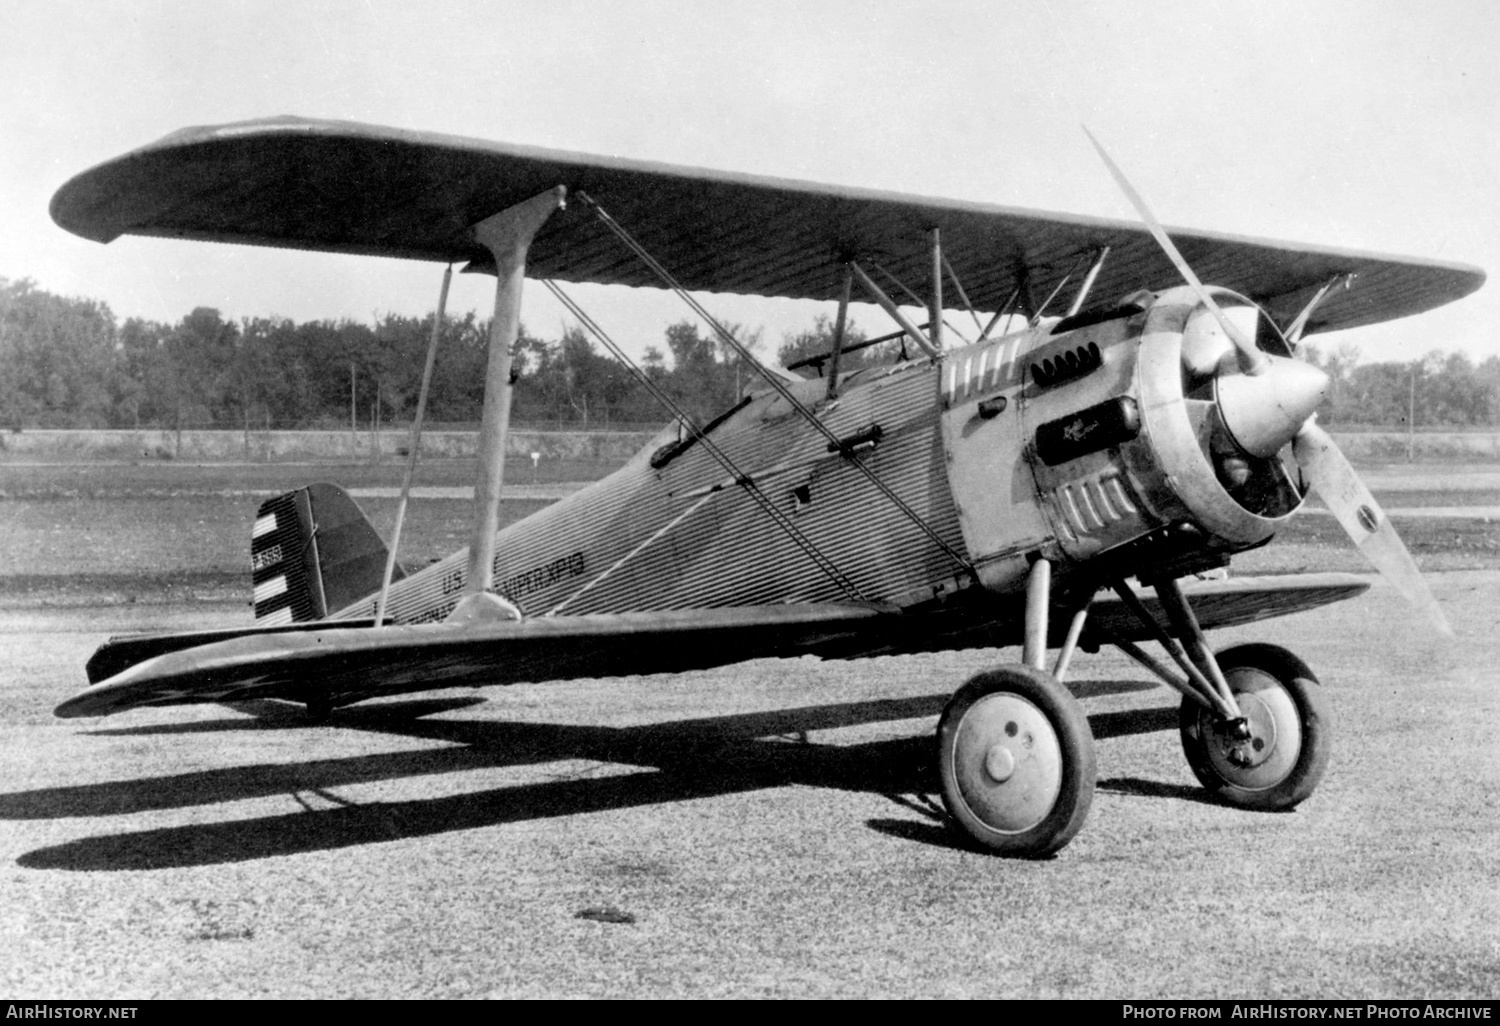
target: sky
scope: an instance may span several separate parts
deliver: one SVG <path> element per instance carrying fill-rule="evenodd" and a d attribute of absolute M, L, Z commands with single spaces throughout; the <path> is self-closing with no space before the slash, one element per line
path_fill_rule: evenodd
<path fill-rule="evenodd" d="M 791 2 L 720 0 L 470 2 L 358 0 L 154 2 L 0 0 L 0 277 L 106 302 L 117 316 L 173 322 L 200 305 L 234 318 L 277 315 L 301 320 L 425 313 L 435 306 L 442 267 L 427 263 L 125 237 L 105 246 L 68 235 L 46 213 L 51 194 L 73 174 L 181 128 L 293 113 L 595 153 L 1080 214 L 1135 219 L 1079 127 L 1087 123 L 1168 225 L 1456 261 L 1500 273 L 1500 7 L 1480 0 L 1237 2 Z M 1500 282 L 1462 301 L 1418 317 L 1316 338 L 1321 346 L 1356 345 L 1364 362 L 1415 359 L 1433 349 L 1500 356 Z M 570 291 L 637 356 L 689 312 L 672 296 L 651 290 L 595 286 Z M 762 330 L 770 349 L 825 308 L 808 303 L 716 296 L 708 304 L 717 317 Z M 542 288 L 529 286 L 522 319 L 533 334 L 555 338 L 566 317 Z M 494 279 L 456 275 L 449 311 L 490 310 Z M 890 329 L 882 312 L 862 306 L 855 321 L 872 334 Z"/>

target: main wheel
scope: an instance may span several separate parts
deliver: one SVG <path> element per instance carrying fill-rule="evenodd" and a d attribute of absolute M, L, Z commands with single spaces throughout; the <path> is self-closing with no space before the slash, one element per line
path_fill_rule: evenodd
<path fill-rule="evenodd" d="M 1312 671 L 1290 651 L 1272 644 L 1245 644 L 1219 653 L 1217 659 L 1249 727 L 1249 737 L 1237 736 L 1217 713 L 1185 697 L 1180 710 L 1180 734 L 1189 766 L 1204 787 L 1228 803 L 1243 808 L 1266 811 L 1289 810 L 1311 795 L 1325 772 L 1330 754 L 1330 719 L 1327 702 Z"/>
<path fill-rule="evenodd" d="M 1076 698 L 1051 676 L 1024 665 L 1001 667 L 976 676 L 955 693 L 939 721 L 937 736 L 942 798 L 955 824 L 981 847 L 1003 854 L 1040 859 L 1066 846 L 1083 825 L 1092 801 L 1096 777 L 1094 742 L 1087 718 Z"/>

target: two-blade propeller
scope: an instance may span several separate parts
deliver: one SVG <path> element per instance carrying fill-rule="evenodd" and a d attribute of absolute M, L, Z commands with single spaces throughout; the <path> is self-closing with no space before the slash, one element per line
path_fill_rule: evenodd
<path fill-rule="evenodd" d="M 1443 635 L 1452 637 L 1453 631 L 1411 556 L 1388 519 L 1330 435 L 1310 417 L 1295 437 L 1293 444 L 1294 457 L 1307 479 L 1369 562 L 1396 587 L 1409 602 L 1423 612 Z"/>
<path fill-rule="evenodd" d="M 1241 421 L 1275 426 L 1261 429 L 1262 438 L 1251 447 L 1278 449 L 1290 440 L 1293 456 L 1305 478 L 1368 561 L 1395 586 L 1405 598 L 1424 613 L 1442 635 L 1453 636 L 1453 630 L 1422 577 L 1414 561 L 1381 508 L 1336 444 L 1309 413 L 1297 427 L 1287 417 L 1287 410 L 1305 405 L 1301 402 L 1275 404 L 1281 409 L 1266 408 L 1275 393 L 1285 393 L 1279 380 L 1274 386 L 1254 387 L 1254 377 L 1270 372 L 1272 377 L 1292 379 L 1293 373 L 1262 351 L 1228 318 L 1185 260 L 1147 204 L 1087 128 L 1083 129 L 1115 180 L 1170 261 L 1217 321 L 1237 352 L 1240 371 L 1247 376 L 1243 383 L 1250 386 Z M 1219 381 L 1221 402 L 1225 380 Z"/>
<path fill-rule="evenodd" d="M 1170 238 L 1143 197 L 1135 190 L 1123 173 L 1088 129 L 1084 127 L 1084 131 L 1120 188 L 1137 211 L 1138 215 L 1184 280 L 1196 293 L 1201 303 L 1213 314 L 1227 337 L 1238 350 L 1241 372 L 1250 375 L 1262 373 L 1268 365 L 1266 355 L 1247 337 L 1229 319 L 1197 276 Z"/>

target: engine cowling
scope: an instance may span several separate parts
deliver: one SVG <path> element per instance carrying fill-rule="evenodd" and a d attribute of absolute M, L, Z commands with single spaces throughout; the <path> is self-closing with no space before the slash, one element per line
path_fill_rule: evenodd
<path fill-rule="evenodd" d="M 1224 563 L 1229 554 L 1267 541 L 1301 503 L 1301 492 L 1277 456 L 1320 400 L 1326 377 L 1290 358 L 1278 333 L 1250 302 L 1223 290 L 1215 290 L 1240 334 L 1259 336 L 1269 357 L 1259 374 L 1245 375 L 1235 349 L 1192 290 L 1178 287 L 1159 294 L 1139 293 L 1114 308 L 1038 325 L 1024 332 L 949 355 L 945 360 L 943 429 L 949 479 L 969 555 L 986 587 L 1001 591 L 1014 585 L 1035 553 L 1071 563 L 1118 558 L 1122 574 L 1152 568 L 1183 573 Z"/>
<path fill-rule="evenodd" d="M 1328 383 L 1323 372 L 1274 350 L 1259 374 L 1245 374 L 1224 331 L 1189 288 L 1177 288 L 1140 300 L 1145 309 L 1134 322 L 1139 335 L 1105 351 L 1102 374 L 1027 390 L 1025 416 L 1033 435 L 1030 456 L 1040 498 L 1064 555 L 1076 560 L 1092 559 L 1149 539 L 1160 545 L 1163 559 L 1214 564 L 1228 553 L 1266 542 L 1301 503 L 1301 493 L 1277 456 L 1320 402 Z M 1214 290 L 1239 330 L 1268 350 L 1286 349 L 1277 332 L 1249 301 L 1223 290 Z"/>

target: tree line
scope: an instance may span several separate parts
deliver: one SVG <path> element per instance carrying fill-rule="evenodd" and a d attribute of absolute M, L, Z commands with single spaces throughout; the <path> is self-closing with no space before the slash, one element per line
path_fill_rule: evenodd
<path fill-rule="evenodd" d="M 133 317 L 119 323 L 107 305 L 95 299 L 55 296 L 28 279 L 0 280 L 0 426 L 14 431 L 29 428 L 334 428 L 408 422 L 413 415 L 434 314 L 419 318 L 388 314 L 368 324 L 351 320 L 298 322 L 274 317 L 227 320 L 216 310 L 201 306 L 171 325 Z M 1360 364 L 1358 350 L 1346 342 L 1327 352 L 1306 345 L 1306 358 L 1328 371 L 1334 383 L 1319 414 L 1331 426 L 1405 427 L 1413 413 L 1418 427 L 1500 426 L 1500 356 L 1475 364 L 1466 354 L 1432 351 L 1416 361 Z M 599 350 L 581 327 L 569 326 L 554 340 L 522 332 L 517 344 L 512 417 L 517 424 L 582 429 L 657 426 L 671 416 L 636 376 Z M 735 350 L 689 321 L 667 326 L 660 344 L 647 347 L 639 370 L 690 415 L 705 422 L 734 403 L 754 378 Z M 428 405 L 428 422 L 473 424 L 481 417 L 489 322 L 471 313 L 444 319 Z M 807 330 L 783 337 L 775 356 L 783 364 L 828 350 L 833 326 L 821 315 Z M 846 354 L 845 369 L 893 359 L 898 342 Z M 735 337 L 755 352 L 763 348 L 760 332 L 731 325 Z M 864 333 L 851 327 L 848 343 L 864 341 Z"/>
<path fill-rule="evenodd" d="M 434 314 L 419 318 L 387 314 L 368 324 L 351 320 L 298 322 L 272 317 L 227 320 L 215 308 L 197 308 L 172 325 L 133 317 L 120 324 L 106 305 L 94 299 L 57 297 L 27 280 L 0 280 L 0 428 L 335 428 L 407 422 L 414 416 Z M 551 341 L 522 330 L 516 349 L 512 416 L 516 422 L 587 429 L 662 424 L 670 416 L 640 381 L 616 361 L 600 353 L 581 328 L 573 326 Z M 710 417 L 733 402 L 749 376 L 736 354 L 685 322 L 668 327 L 661 346 L 648 348 L 640 370 L 695 417 Z M 428 422 L 476 424 L 482 413 L 489 322 L 472 313 L 444 319 L 428 402 Z"/>

